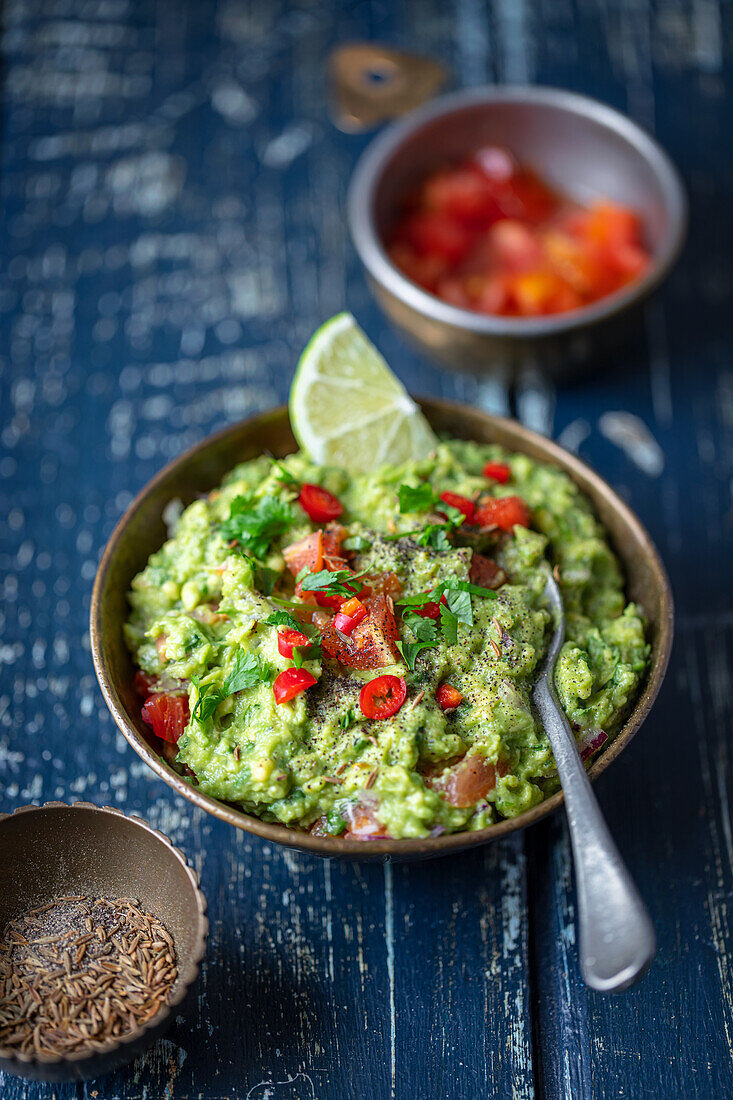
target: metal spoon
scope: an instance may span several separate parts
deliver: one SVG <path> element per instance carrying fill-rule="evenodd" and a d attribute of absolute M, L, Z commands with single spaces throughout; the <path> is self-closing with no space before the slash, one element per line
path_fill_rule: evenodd
<path fill-rule="evenodd" d="M 571 728 L 559 702 L 554 684 L 554 669 L 565 635 L 565 616 L 562 596 L 555 580 L 548 575 L 545 591 L 555 622 L 555 630 L 533 691 L 533 699 L 551 744 L 563 790 L 573 850 L 578 901 L 580 966 L 586 985 L 601 992 L 621 991 L 639 979 L 650 965 L 655 952 L 655 934 L 648 913 L 606 825 L 586 774 Z"/>

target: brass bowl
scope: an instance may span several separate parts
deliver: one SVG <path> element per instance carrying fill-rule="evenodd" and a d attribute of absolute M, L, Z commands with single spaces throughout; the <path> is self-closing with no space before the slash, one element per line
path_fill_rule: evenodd
<path fill-rule="evenodd" d="M 349 188 L 348 215 L 351 235 L 374 295 L 390 318 L 416 346 L 448 367 L 511 375 L 528 366 L 559 375 L 604 358 L 640 325 L 642 302 L 667 275 L 679 253 L 686 233 L 687 207 L 683 186 L 676 169 L 658 144 L 628 118 L 593 99 L 563 90 L 532 86 L 488 86 L 441 96 L 390 126 L 368 146 L 357 165 Z M 450 305 L 412 282 L 390 261 L 382 242 L 405 195 L 435 167 L 461 159 L 483 145 L 504 145 L 560 192 L 583 202 L 600 195 L 628 205 L 640 212 L 652 262 L 646 275 L 619 291 L 576 311 L 535 318 L 492 316 Z"/>
<path fill-rule="evenodd" d="M 197 979 L 207 937 L 206 901 L 200 889 L 196 873 L 188 866 L 185 856 L 169 839 L 139 818 L 123 814 L 120 810 L 80 801 L 72 804 L 52 802 L 39 806 L 25 806 L 10 814 L 0 814 L 0 863 L 5 873 L 4 888 L 0 895 L 0 927 L 23 912 L 64 895 L 84 894 L 90 896 L 133 897 L 162 921 L 174 939 L 178 971 L 168 1002 L 148 1023 L 109 1044 L 103 1051 L 57 1056 L 27 1055 L 0 1047 L 0 1069 L 34 1080 L 57 1081 L 68 1079 L 84 1080 L 106 1074 L 126 1063 L 152 1044 L 167 1028 Z"/>
<path fill-rule="evenodd" d="M 184 779 L 160 757 L 149 729 L 140 717 L 140 700 L 133 687 L 134 667 L 123 638 L 123 624 L 129 613 L 126 597 L 132 580 L 167 537 L 162 512 L 171 499 L 180 498 L 185 505 L 219 485 L 224 475 L 237 464 L 266 452 L 281 456 L 296 449 L 286 408 L 282 407 L 229 427 L 199 444 L 166 466 L 133 501 L 113 532 L 99 566 L 91 602 L 91 644 L 95 668 L 105 699 L 121 731 L 136 751 L 157 774 L 190 801 L 224 821 L 269 841 L 325 856 L 378 861 L 432 857 L 481 845 L 540 820 L 562 804 L 560 792 L 515 819 L 502 821 L 483 830 L 423 839 L 361 841 L 317 836 L 260 820 L 237 807 L 203 794 Z M 643 608 L 649 624 L 651 663 L 646 682 L 625 725 L 588 772 L 595 779 L 625 748 L 647 715 L 657 695 L 666 670 L 672 642 L 673 604 L 666 573 L 651 539 L 636 517 L 604 480 L 573 455 L 512 420 L 499 418 L 465 406 L 436 399 L 419 402 L 435 431 L 483 442 L 494 442 L 565 470 L 591 500 L 626 570 L 628 595 Z"/>

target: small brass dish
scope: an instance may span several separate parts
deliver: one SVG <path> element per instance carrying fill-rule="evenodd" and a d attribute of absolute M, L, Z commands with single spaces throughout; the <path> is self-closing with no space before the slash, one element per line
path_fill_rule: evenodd
<path fill-rule="evenodd" d="M 186 505 L 215 487 L 236 464 L 267 452 L 280 457 L 296 449 L 286 408 L 282 407 L 230 427 L 208 438 L 166 466 L 133 501 L 113 532 L 100 563 L 92 595 L 90 628 L 93 659 L 100 686 L 117 725 L 140 757 L 177 792 L 216 817 L 271 842 L 328 857 L 375 861 L 428 858 L 478 846 L 540 820 L 562 804 L 560 792 L 515 819 L 502 821 L 483 830 L 422 839 L 361 841 L 318 836 L 260 820 L 242 809 L 203 794 L 165 762 L 140 714 L 140 699 L 132 686 L 135 670 L 124 641 L 123 626 L 129 614 L 127 595 L 133 578 L 168 537 L 162 513 L 170 500 L 178 498 Z M 420 405 L 436 432 L 483 442 L 494 442 L 565 470 L 592 502 L 626 571 L 628 596 L 642 606 L 648 622 L 651 657 L 647 679 L 624 726 L 588 772 L 593 780 L 625 749 L 651 709 L 664 677 L 672 644 L 673 612 L 671 588 L 655 547 L 640 522 L 606 482 L 575 456 L 512 420 L 495 417 L 463 405 L 437 400 L 422 400 Z"/>
<path fill-rule="evenodd" d="M 487 86 L 441 96 L 389 126 L 367 148 L 358 163 L 349 188 L 348 215 L 351 236 L 377 300 L 393 322 L 416 346 L 448 367 L 494 373 L 507 377 L 527 367 L 559 375 L 605 358 L 629 336 L 640 319 L 639 306 L 667 275 L 680 252 L 686 231 L 687 203 L 679 174 L 660 146 L 631 120 L 598 101 L 563 90 L 532 86 Z M 414 284 L 389 259 L 383 241 L 406 194 L 437 166 L 458 161 L 486 144 L 506 147 L 557 191 L 583 203 L 601 195 L 639 211 L 652 261 L 646 274 L 623 289 L 581 309 L 548 316 L 528 318 L 489 315 L 451 305 Z"/>
<path fill-rule="evenodd" d="M 159 918 L 173 938 L 178 972 L 166 1005 L 146 1024 L 111 1042 L 103 1050 L 50 1057 L 0 1049 L 0 1069 L 29 1079 L 49 1081 L 86 1080 L 111 1072 L 139 1054 L 166 1030 L 197 979 L 208 932 L 206 905 L 195 871 L 189 866 L 183 853 L 158 831 L 139 818 L 123 814 L 120 810 L 80 801 L 72 804 L 52 802 L 39 806 L 25 806 L 10 814 L 0 814 L 0 863 L 5 873 L 4 888 L 0 896 L 0 927 L 26 911 L 67 895 L 138 898 L 142 908 Z"/>

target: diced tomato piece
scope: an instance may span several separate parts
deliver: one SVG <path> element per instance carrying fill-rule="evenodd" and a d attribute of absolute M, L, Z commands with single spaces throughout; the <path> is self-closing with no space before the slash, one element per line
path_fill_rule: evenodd
<path fill-rule="evenodd" d="M 636 278 L 646 269 L 649 263 L 649 258 L 646 252 L 639 245 L 631 244 L 625 244 L 609 249 L 608 256 L 609 260 L 620 273 L 627 278 Z"/>
<path fill-rule="evenodd" d="M 553 312 L 553 303 L 562 292 L 563 286 L 562 281 L 557 275 L 550 271 L 538 269 L 517 274 L 512 283 L 512 292 L 518 312 L 524 316 L 538 316 Z"/>
<path fill-rule="evenodd" d="M 310 534 L 297 542 L 285 547 L 283 553 L 286 564 L 293 576 L 297 576 L 304 567 L 313 572 L 319 572 L 323 567 L 323 559 L 324 543 L 323 532 L 319 530 Z"/>
<path fill-rule="evenodd" d="M 189 720 L 189 702 L 186 696 L 162 693 L 152 695 L 147 699 L 142 708 L 141 714 L 144 721 L 153 728 L 154 734 L 166 742 L 177 743 Z"/>
<path fill-rule="evenodd" d="M 474 551 L 472 558 L 469 574 L 469 579 L 471 583 L 490 589 L 497 589 L 507 581 L 507 576 L 503 569 L 493 560 Z"/>
<path fill-rule="evenodd" d="M 372 720 L 385 720 L 398 712 L 405 701 L 407 692 L 405 678 L 392 675 L 385 675 L 377 677 L 365 684 L 360 693 L 359 700 L 360 707 L 365 717 Z"/>
<path fill-rule="evenodd" d="M 337 613 L 333 621 L 333 628 L 344 634 L 351 635 L 356 627 L 367 615 L 367 610 L 363 603 L 355 597 L 353 597 L 342 604 L 340 611 Z"/>
<path fill-rule="evenodd" d="M 440 494 L 440 499 L 446 504 L 457 509 L 462 512 L 468 522 L 472 522 L 475 511 L 475 502 L 459 494 L 450 491 L 446 491 Z"/>
<path fill-rule="evenodd" d="M 465 756 L 462 761 L 437 778 L 426 777 L 426 782 L 441 794 L 445 801 L 456 808 L 468 808 L 486 797 L 489 792 L 495 788 L 497 771 L 495 766 L 487 762 L 478 752 Z"/>
<path fill-rule="evenodd" d="M 483 476 L 502 484 L 506 483 L 511 478 L 511 469 L 508 465 L 501 463 L 487 462 L 483 469 Z"/>
<path fill-rule="evenodd" d="M 584 236 L 594 243 L 611 248 L 626 245 L 634 245 L 639 243 L 639 220 L 637 214 L 631 208 L 606 200 L 600 200 L 591 204 L 588 209 L 584 227 Z"/>
<path fill-rule="evenodd" d="M 529 527 L 531 518 L 529 509 L 524 501 L 518 496 L 511 496 L 503 498 L 486 498 L 478 505 L 476 513 L 476 523 L 483 527 L 497 527 L 505 531 L 512 531 L 515 525 Z"/>
<path fill-rule="evenodd" d="M 401 582 L 395 573 L 388 571 L 363 578 L 365 586 L 361 594 L 362 596 L 371 595 L 383 595 L 396 600 L 401 596 L 402 590 Z"/>
<path fill-rule="evenodd" d="M 494 198 L 486 175 L 478 165 L 470 163 L 455 168 L 443 170 L 428 178 L 421 191 L 420 200 L 425 208 L 465 223 L 486 226 L 501 216 L 501 212 Z"/>
<path fill-rule="evenodd" d="M 435 255 L 450 262 L 455 263 L 464 257 L 471 243 L 471 235 L 468 229 L 457 220 L 442 214 L 426 212 L 417 212 L 410 217 L 401 228 L 399 235 L 421 255 Z"/>
<path fill-rule="evenodd" d="M 286 629 L 283 631 L 278 632 L 277 640 L 279 654 L 288 659 L 293 659 L 293 649 L 308 646 L 309 641 L 306 635 L 293 629 Z"/>
<path fill-rule="evenodd" d="M 504 274 L 525 271 L 539 264 L 543 258 L 538 236 L 534 230 L 521 222 L 513 219 L 503 219 L 491 228 L 488 238 L 491 258 L 497 270 Z"/>
<path fill-rule="evenodd" d="M 367 616 L 356 626 L 350 638 L 345 639 L 337 633 L 333 623 L 326 628 L 321 636 L 322 647 L 327 654 L 346 666 L 358 669 L 366 669 L 383 667 L 396 663 L 399 655 L 395 644 L 400 638 L 394 615 L 392 600 L 382 595 L 377 595 L 366 600 Z"/>
<path fill-rule="evenodd" d="M 459 706 L 463 699 L 462 693 L 452 685 L 443 682 L 436 691 L 436 699 L 440 706 L 445 711 L 454 710 Z"/>
<path fill-rule="evenodd" d="M 291 700 L 305 690 L 317 683 L 316 677 L 303 668 L 290 668 L 278 674 L 273 683 L 273 694 L 278 705 Z"/>
<path fill-rule="evenodd" d="M 314 523 L 325 523 L 337 519 L 343 512 L 343 506 L 338 498 L 321 486 L 307 483 L 302 486 L 298 498 L 298 502 Z"/>
<path fill-rule="evenodd" d="M 355 804 L 346 808 L 343 812 L 348 824 L 347 831 L 342 835 L 346 838 L 366 841 L 376 839 L 389 838 L 389 835 L 377 818 L 372 808 L 359 803 Z"/>
<path fill-rule="evenodd" d="M 392 244 L 388 250 L 390 257 L 395 265 L 410 279 L 431 292 L 435 291 L 440 279 L 445 273 L 449 265 L 445 258 L 435 255 L 419 255 L 411 245 L 399 241 Z"/>
<path fill-rule="evenodd" d="M 410 612 L 416 614 L 421 617 L 432 619 L 438 619 L 440 615 L 440 603 L 431 601 L 425 604 L 420 607 L 410 608 Z M 440 602 L 444 602 L 444 598 Z"/>
<path fill-rule="evenodd" d="M 135 691 L 141 696 L 146 699 L 153 693 L 156 679 L 139 669 L 136 672 L 133 683 Z"/>
<path fill-rule="evenodd" d="M 510 152 L 502 147 L 489 146 L 478 150 L 474 155 L 474 159 L 481 170 L 490 180 L 503 182 L 510 180 L 518 169 L 517 162 Z"/>

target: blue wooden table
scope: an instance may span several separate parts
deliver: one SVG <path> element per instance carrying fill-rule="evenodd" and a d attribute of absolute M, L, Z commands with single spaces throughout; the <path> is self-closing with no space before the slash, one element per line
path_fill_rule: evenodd
<path fill-rule="evenodd" d="M 419 3 L 248 0 L 8 0 L 3 14 L 0 341 L 0 790 L 3 810 L 31 801 L 89 799 L 139 813 L 183 847 L 201 874 L 213 924 L 199 996 L 157 1047 L 131 1067 L 95 1083 L 47 1087 L 0 1075 L 2 1099 L 213 1100 L 530 1100 L 720 1098 L 733 1095 L 733 831 L 730 818 L 733 637 L 733 372 L 731 358 L 733 267 L 733 6 L 708 0 L 642 2 L 423 0 Z M 508 411 L 578 450 L 631 502 L 653 534 L 672 575 L 678 609 L 677 646 L 662 696 L 642 732 L 597 786 L 608 820 L 651 909 L 659 934 L 659 959 L 639 987 L 615 999 L 590 994 L 579 981 L 570 852 L 562 816 L 482 851 L 428 864 L 367 867 L 323 862 L 264 845 L 195 811 L 151 774 L 115 730 L 93 677 L 87 629 L 90 589 L 101 549 L 122 509 L 163 463 L 214 429 L 285 400 L 298 351 L 322 319 L 350 307 L 410 388 Z M 325 55 L 339 41 L 374 39 L 435 55 L 451 66 L 457 84 L 530 81 L 571 87 L 612 103 L 655 133 L 682 169 L 692 198 L 691 237 L 682 262 L 646 315 L 645 338 L 614 371 L 555 390 L 529 377 L 514 392 L 435 369 L 407 349 L 373 305 L 346 234 L 343 197 L 354 162 L 369 138 L 338 133 L 327 116 Z M 661 450 L 627 450 L 614 443 L 620 410 L 640 418 Z"/>

